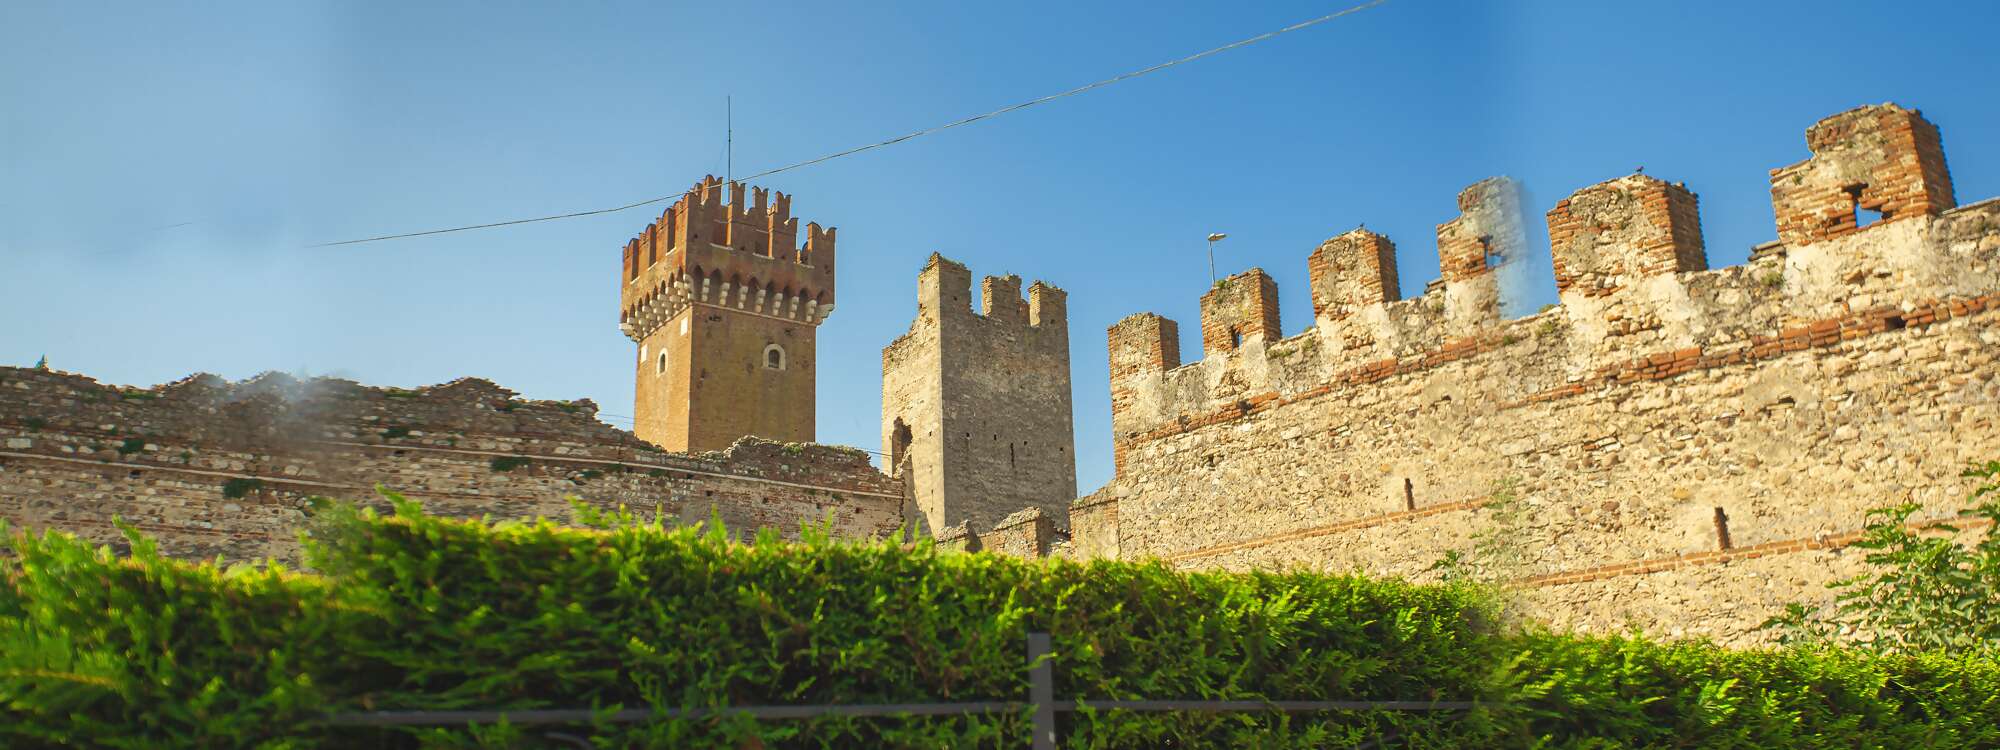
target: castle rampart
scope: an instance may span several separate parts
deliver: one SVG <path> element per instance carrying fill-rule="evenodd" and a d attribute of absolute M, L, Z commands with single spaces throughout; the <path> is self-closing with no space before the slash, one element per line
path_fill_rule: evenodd
<path fill-rule="evenodd" d="M 851 449 L 745 440 L 722 452 L 673 455 L 596 420 L 594 403 L 523 400 L 485 380 L 467 379 L 416 390 L 366 387 L 340 380 L 299 381 L 273 373 L 234 385 L 204 374 L 152 389 L 105 386 L 81 375 L 0 367 L 0 517 L 17 526 L 62 528 L 99 542 L 122 544 L 114 516 L 161 540 L 163 552 L 184 558 L 294 558 L 310 495 L 373 502 L 376 483 L 404 493 L 444 516 L 568 519 L 570 495 L 604 507 L 625 503 L 638 513 L 692 522 L 718 516 L 738 534 L 769 526 L 790 536 L 805 522 L 831 522 L 836 535 L 867 537 L 891 533 L 902 524 L 900 488 Z"/>
<path fill-rule="evenodd" d="M 994 530 L 997 523 L 1030 507 L 1059 518 L 1076 492 L 1065 292 L 1038 280 L 1023 301 L 1019 276 L 986 277 L 981 283 L 981 311 L 975 314 L 970 304 L 971 274 L 965 266 L 933 253 L 919 276 L 918 312 L 908 332 L 883 350 L 883 443 L 890 472 L 903 479 L 931 529 L 940 531 L 968 523 L 975 534 Z"/>
<path fill-rule="evenodd" d="M 1071 511 L 1072 544 L 1128 557 L 1158 555 L 1183 566 L 1302 565 L 1423 577 L 1456 555 L 1524 586 L 1560 624 L 1611 630 L 1629 623 L 1749 642 L 1780 601 L 1825 598 L 1822 582 L 1857 566 L 1857 553 L 1840 551 L 1871 507 L 1914 499 L 1932 519 L 1957 511 L 1967 490 L 1958 475 L 1968 462 L 2000 455 L 2000 200 L 1953 209 L 1937 132 L 1914 111 L 1884 104 L 1833 117 L 1813 127 L 1809 161 L 1771 172 L 1780 244 L 1745 265 L 1707 270 L 1695 195 L 1680 185 L 1636 174 L 1579 190 L 1547 213 L 1561 305 L 1529 317 L 1501 320 L 1500 283 L 1486 284 L 1511 261 L 1504 205 L 1516 192 L 1487 181 L 1460 195 L 1460 218 L 1439 226 L 1442 290 L 1398 300 L 1390 240 L 1361 229 L 1330 239 L 1309 257 L 1315 324 L 1294 337 L 1252 337 L 1186 365 L 1177 361 L 1172 321 L 1147 313 L 1109 329 L 1117 478 Z M 1852 231 L 1830 216 L 1825 189 L 1858 175 L 1870 180 L 1847 209 L 1886 206 L 1884 219 Z"/>

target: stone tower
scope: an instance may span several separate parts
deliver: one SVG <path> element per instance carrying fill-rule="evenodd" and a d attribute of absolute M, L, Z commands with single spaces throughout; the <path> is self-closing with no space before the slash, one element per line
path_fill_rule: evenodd
<path fill-rule="evenodd" d="M 975 313 L 970 306 L 970 274 L 966 266 L 933 254 L 919 276 L 918 313 L 908 332 L 884 349 L 883 437 L 888 471 L 902 479 L 935 532 L 964 522 L 984 531 L 1012 513 L 1033 507 L 1061 517 L 1076 493 L 1065 291 L 1037 280 L 1023 302 L 1019 276 L 985 277 L 981 286 L 982 313 Z"/>
<path fill-rule="evenodd" d="M 621 330 L 637 344 L 635 434 L 671 451 L 721 450 L 746 434 L 781 441 L 811 442 L 815 435 L 815 331 L 834 308 L 835 231 L 807 223 L 802 247 L 788 196 L 753 187 L 747 204 L 742 183 L 727 184 L 711 176 L 704 178 L 624 247 L 621 280 Z"/>

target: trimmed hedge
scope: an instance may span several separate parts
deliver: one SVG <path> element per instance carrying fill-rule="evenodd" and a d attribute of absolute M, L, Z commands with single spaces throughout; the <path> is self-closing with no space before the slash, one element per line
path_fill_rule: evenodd
<path fill-rule="evenodd" d="M 543 746 L 543 727 L 382 730 L 324 727 L 322 718 L 342 710 L 550 708 L 1026 700 L 1025 633 L 1053 633 L 1058 698 L 1482 700 L 1488 707 L 1452 716 L 1343 712 L 1310 715 L 1063 713 L 1062 741 L 1072 747 L 1350 747 L 1392 733 L 1395 747 L 2000 747 L 2000 664 L 1938 655 L 1888 659 L 1832 650 L 1727 651 L 1700 644 L 1494 632 L 1481 591 L 1299 573 L 1182 574 L 1155 563 L 1040 561 L 941 551 L 924 542 L 839 543 L 811 530 L 792 544 L 767 533 L 741 545 L 719 530 L 670 529 L 584 513 L 591 529 L 433 519 L 398 498 L 391 518 L 334 505 L 320 516 L 307 554 L 316 576 L 265 566 L 228 569 L 166 561 L 138 534 L 127 558 L 56 532 L 13 536 L 13 559 L 0 560 L 0 746 L 160 747 Z M 742 717 L 569 728 L 607 747 L 1026 747 L 1027 714 L 998 716 L 753 722 Z"/>

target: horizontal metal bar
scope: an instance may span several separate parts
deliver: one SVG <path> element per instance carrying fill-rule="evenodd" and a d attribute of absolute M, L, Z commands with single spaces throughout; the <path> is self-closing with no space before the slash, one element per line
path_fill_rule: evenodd
<path fill-rule="evenodd" d="M 458 710 L 441 711 L 383 711 L 341 714 L 329 718 L 326 723 L 338 726 L 449 726 L 499 722 L 502 718 L 515 725 L 591 723 L 600 719 L 613 723 L 631 723 L 663 719 L 745 714 L 761 719 L 796 719 L 830 715 L 869 717 L 1004 713 L 1023 711 L 1032 704 L 1017 702 L 967 702 L 785 706 L 757 706 L 679 709 L 625 709 L 604 714 L 588 709 Z M 1466 711 L 1477 705 L 1471 702 L 1388 701 L 1255 701 L 1100 700 L 1056 703 L 1051 707 L 1058 712 L 1074 712 L 1086 707 L 1093 710 L 1231 712 L 1303 712 L 1341 710 L 1428 711 Z"/>
<path fill-rule="evenodd" d="M 1234 701 L 1105 700 L 1078 702 L 1084 707 L 1096 710 L 1251 712 L 1266 711 L 1297 712 L 1340 710 L 1433 711 L 1450 711 L 1469 710 L 1477 704 L 1470 702 L 1387 701 L 1270 701 L 1240 700 Z M 1075 703 L 1058 705 L 1058 711 L 1079 711 Z"/>
<path fill-rule="evenodd" d="M 828 715 L 875 717 L 902 715 L 940 715 L 1024 711 L 1029 705 L 1016 702 L 970 702 L 964 703 L 865 704 L 806 706 L 757 706 L 679 709 L 627 709 L 606 713 L 585 709 L 457 710 L 445 711 L 382 711 L 340 714 L 329 718 L 326 723 L 342 726 L 443 726 L 498 722 L 502 718 L 515 725 L 591 723 L 599 719 L 614 723 L 629 723 L 672 718 L 700 718 L 712 716 L 745 714 L 762 719 L 794 719 Z"/>

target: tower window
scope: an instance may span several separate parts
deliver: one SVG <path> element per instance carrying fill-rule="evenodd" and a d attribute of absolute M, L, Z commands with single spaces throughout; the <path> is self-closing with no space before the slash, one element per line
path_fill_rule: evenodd
<path fill-rule="evenodd" d="M 785 370 L 787 366 L 785 350 L 777 344 L 771 344 L 765 348 L 763 356 L 765 369 L 778 370 Z"/>
<path fill-rule="evenodd" d="M 668 358 L 668 354 L 665 350 L 658 354 L 657 363 L 657 372 L 663 374 L 667 368 Z"/>

